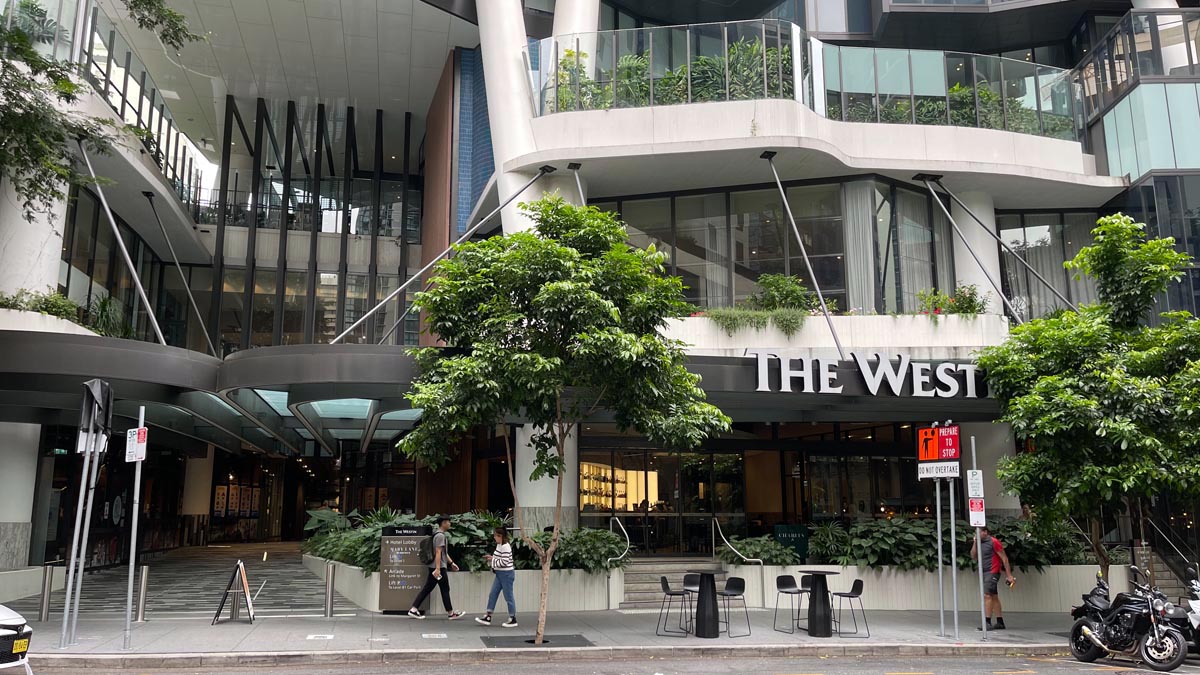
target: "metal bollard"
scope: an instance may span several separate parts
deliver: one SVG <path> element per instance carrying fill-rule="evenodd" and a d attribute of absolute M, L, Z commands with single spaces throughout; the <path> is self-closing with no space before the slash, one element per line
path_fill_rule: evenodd
<path fill-rule="evenodd" d="M 55 565 L 45 565 L 43 568 L 43 579 L 41 601 L 39 612 L 39 622 L 49 622 L 51 597 Z"/>
<path fill-rule="evenodd" d="M 326 562 L 324 616 L 328 618 L 333 616 L 333 607 L 336 567 L 332 562 Z"/>
<path fill-rule="evenodd" d="M 149 565 L 142 565 L 140 568 L 140 576 L 138 592 L 138 597 L 136 609 L 136 617 L 135 622 L 140 623 L 145 622 L 145 613 L 148 590 L 148 581 Z"/>

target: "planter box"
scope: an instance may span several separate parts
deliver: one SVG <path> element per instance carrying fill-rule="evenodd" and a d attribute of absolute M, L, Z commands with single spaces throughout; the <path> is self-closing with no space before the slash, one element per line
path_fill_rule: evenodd
<path fill-rule="evenodd" d="M 830 591 L 848 591 L 855 578 L 864 581 L 863 603 L 866 610 L 937 610 L 939 606 L 937 572 L 905 571 L 892 568 L 873 569 L 827 565 L 775 566 L 727 566 L 729 576 L 740 576 L 746 580 L 748 604 L 774 610 L 776 596 L 774 588 L 776 575 L 794 574 L 799 582 L 801 569 L 834 570 L 840 575 L 829 577 Z M 1005 612 L 1039 612 L 1068 613 L 1095 584 L 1096 565 L 1063 565 L 1046 567 L 1042 572 L 1014 570 L 1015 588 L 1001 587 L 1000 597 Z M 959 570 L 957 587 L 960 611 L 979 612 L 979 574 L 974 570 Z M 1114 564 L 1110 569 L 1110 584 L 1114 592 L 1128 587 L 1127 568 Z M 952 592 L 950 570 L 949 566 L 944 570 L 946 589 L 946 608 L 952 608 Z"/>
<path fill-rule="evenodd" d="M 40 596 L 42 590 L 43 572 L 43 567 L 25 567 L 20 569 L 0 571 L 0 603 L 33 596 Z M 66 568 L 56 566 L 52 583 L 52 590 L 59 591 L 65 588 Z"/>
<path fill-rule="evenodd" d="M 1002 343 L 1008 334 L 1008 321 L 1004 316 L 985 314 L 981 315 L 947 315 L 934 317 L 923 315 L 901 315 L 833 316 L 832 321 L 846 351 L 902 351 L 915 358 L 970 358 L 978 348 Z M 747 347 L 771 347 L 797 350 L 797 356 L 827 356 L 835 347 L 829 328 L 823 316 L 809 316 L 803 326 L 790 338 L 771 324 L 761 330 L 749 328 L 736 331 L 732 337 L 712 319 L 701 316 L 670 320 L 665 331 L 666 337 L 681 340 L 689 345 L 688 353 L 700 355 L 742 356 Z"/>
<path fill-rule="evenodd" d="M 97 335 L 91 330 L 67 320 L 57 317 L 30 311 L 6 309 L 0 309 L 0 330 L 42 332 L 64 333 L 82 335 Z"/>
<path fill-rule="evenodd" d="M 618 569 L 606 574 L 593 574 L 578 570 L 551 570 L 548 610 L 553 611 L 578 611 L 610 609 L 620 602 L 624 587 L 623 570 Z M 360 608 L 379 613 L 378 595 L 380 574 L 363 575 L 362 569 L 335 561 L 335 590 Z M 449 576 L 452 596 L 456 609 L 481 614 L 486 608 L 487 596 L 493 582 L 493 574 L 489 572 L 451 572 Z M 537 612 L 541 578 L 541 570 L 517 570 L 514 590 L 519 613 L 527 614 Z M 326 559 L 303 555 L 303 565 L 324 582 Z M 430 613 L 443 613 L 439 593 L 436 589 L 431 598 Z M 496 610 L 501 613 L 507 610 L 502 595 Z"/>

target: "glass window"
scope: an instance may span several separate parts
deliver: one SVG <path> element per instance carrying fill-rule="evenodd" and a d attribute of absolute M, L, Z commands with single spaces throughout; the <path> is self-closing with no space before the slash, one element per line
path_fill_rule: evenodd
<path fill-rule="evenodd" d="M 612 464 L 612 453 L 608 450 L 581 450 L 579 454 L 579 483 L 580 515 L 581 519 L 586 518 L 588 514 L 599 513 L 609 514 L 613 509 L 614 499 L 625 500 L 624 488 L 626 484 L 624 476 L 616 483 L 614 479 L 615 470 Z M 608 528 L 607 516 L 595 521 L 592 527 Z"/>
<path fill-rule="evenodd" d="M 1091 245 L 1093 241 L 1091 230 L 1095 227 L 1098 216 L 1094 211 L 1085 213 L 1069 213 L 1065 215 L 1063 236 L 1064 244 L 1064 260 L 1072 260 L 1083 247 Z M 1091 304 L 1098 301 L 1098 293 L 1094 279 L 1083 274 L 1076 280 L 1076 272 L 1070 272 L 1068 284 L 1070 291 L 1069 298 L 1076 304 Z"/>
<path fill-rule="evenodd" d="M 726 25 L 729 55 L 729 100 L 750 100 L 764 98 L 765 76 L 764 72 L 765 60 L 763 53 L 763 24 L 756 22 L 748 23 L 731 23 Z"/>
<path fill-rule="evenodd" d="M 653 244 L 657 250 L 668 254 L 668 266 L 671 262 L 673 245 L 671 233 L 671 211 L 670 198 L 644 200 L 630 200 L 622 202 L 621 215 L 626 224 L 631 246 L 644 249 Z"/>
<path fill-rule="evenodd" d="M 978 109 L 979 124 L 980 128 L 1004 129 L 1004 113 L 1002 101 L 1003 78 L 1002 69 L 1002 60 L 996 57 L 976 56 L 974 60 L 976 72 L 976 93 L 978 100 Z"/>
<path fill-rule="evenodd" d="M 1145 154 L 1139 142 L 1139 158 L 1143 171 L 1168 168 L 1176 168 L 1172 130 L 1164 84 L 1143 83 L 1130 97 L 1138 97 L 1133 103 L 1138 127 L 1145 132 Z M 1137 108 L 1140 102 L 1140 115 Z M 1183 85 L 1189 88 L 1193 85 Z"/>
<path fill-rule="evenodd" d="M 842 33 L 847 32 L 848 25 L 847 16 L 847 0 L 813 0 L 816 7 L 817 21 L 816 30 L 821 32 Z"/>
<path fill-rule="evenodd" d="M 340 331 L 346 329 L 361 317 L 370 307 L 368 303 L 368 275 L 360 274 L 346 274 L 346 283 L 345 314 Z M 368 322 L 363 322 L 343 339 L 348 343 L 367 343 L 367 330 Z"/>
<path fill-rule="evenodd" d="M 841 47 L 842 88 L 845 93 L 845 120 L 855 122 L 877 122 L 875 94 L 875 77 L 874 48 Z"/>
<path fill-rule="evenodd" d="M 1200 168 L 1200 134 L 1196 133 L 1200 126 L 1200 108 L 1198 108 L 1197 89 L 1194 83 L 1172 83 L 1165 86 L 1170 119 L 1170 128 L 1175 159 L 1179 168 Z"/>
<path fill-rule="evenodd" d="M 1060 294 L 1066 296 L 1066 270 L 1062 267 L 1065 257 L 1063 247 L 1063 226 L 1061 214 L 1026 214 L 1024 222 L 1025 245 L 1023 249 L 1018 249 L 1026 262 Z M 1041 317 L 1063 306 L 1052 290 L 1030 273 L 1027 285 L 1027 318 Z"/>
<path fill-rule="evenodd" d="M 187 296 L 186 279 L 182 279 L 173 265 L 168 265 L 163 277 L 163 291 L 158 298 L 157 318 L 160 322 L 167 344 L 178 347 L 187 348 L 188 323 L 192 316 L 192 310 Z M 188 268 L 184 268 L 185 275 Z"/>
<path fill-rule="evenodd" d="M 1038 114 L 1037 87 L 1035 75 L 1038 66 L 1030 62 L 1006 59 L 1002 61 L 1004 76 L 1003 88 L 1006 129 L 1020 133 L 1038 134 L 1041 130 Z"/>
<path fill-rule="evenodd" d="M 676 235 L 675 240 L 676 274 L 683 279 L 685 299 L 701 307 L 725 307 L 729 301 L 729 230 L 726 218 L 724 193 L 697 196 L 677 197 L 676 202 Z"/>
<path fill-rule="evenodd" d="M 782 211 L 781 201 L 777 189 L 739 192 L 731 194 L 735 303 L 744 300 L 757 291 L 756 281 L 761 274 L 784 274 L 786 269 L 784 257 L 787 226 Z"/>
<path fill-rule="evenodd" d="M 880 121 L 892 123 L 913 123 L 913 112 L 910 96 L 912 92 L 912 74 L 909 67 L 909 54 L 908 50 L 892 49 L 876 49 L 876 59 L 880 114 Z"/>
<path fill-rule="evenodd" d="M 304 340 L 304 327 L 305 299 L 307 295 L 307 271 L 302 270 L 298 271 L 288 270 L 285 274 L 284 303 L 282 308 L 283 314 L 283 322 L 281 344 L 302 344 Z"/>
<path fill-rule="evenodd" d="M 74 225 L 69 258 L 71 266 L 67 296 L 81 306 L 87 306 L 89 299 L 91 266 L 95 243 L 94 236 L 96 224 L 97 208 L 96 201 L 89 192 L 79 190 L 74 209 Z"/>
<path fill-rule="evenodd" d="M 252 313 L 252 321 L 251 346 L 270 346 L 273 342 L 273 334 L 275 311 L 275 296 L 277 285 L 277 271 L 273 269 L 255 270 L 254 277 L 254 291 Z"/>
<path fill-rule="evenodd" d="M 948 85 L 949 113 L 950 124 L 957 126 L 974 127 L 978 126 L 974 77 L 974 57 L 966 54 L 958 54 L 947 52 L 945 62 L 945 74 Z"/>
<path fill-rule="evenodd" d="M 838 120 L 843 119 L 843 109 L 841 100 L 840 49 L 837 45 L 822 44 L 822 56 L 824 75 L 824 80 L 826 88 L 826 117 Z"/>
<path fill-rule="evenodd" d="M 893 210 L 891 200 L 892 187 L 883 183 L 875 183 L 875 249 L 878 257 L 879 287 L 878 303 L 882 312 L 895 313 L 900 311 L 899 298 L 900 280 L 896 270 L 899 257 L 896 230 L 893 221 Z"/>
<path fill-rule="evenodd" d="M 314 343 L 320 344 L 327 343 L 341 332 L 339 321 L 337 314 L 338 276 L 337 272 L 331 271 L 318 271 L 317 275 L 316 292 L 314 298 Z"/>
<path fill-rule="evenodd" d="M 204 325 L 211 326 L 211 319 L 210 315 L 212 300 L 213 283 L 212 278 L 212 268 L 208 267 L 183 268 L 189 272 L 189 282 L 191 290 Z M 208 344 L 200 321 L 189 321 L 188 325 L 187 342 L 188 349 L 209 353 Z"/>
<path fill-rule="evenodd" d="M 947 95 L 946 78 L 947 70 L 946 57 L 940 52 L 919 50 L 908 52 L 911 64 L 915 105 L 915 121 L 919 124 L 931 124 L 942 125 L 947 124 Z"/>
<path fill-rule="evenodd" d="M 226 355 L 239 350 L 243 331 L 244 309 L 244 295 L 246 280 L 245 269 L 225 269 L 222 288 L 218 330 L 220 341 L 219 349 Z"/>
<path fill-rule="evenodd" d="M 903 189 L 896 189 L 896 213 L 898 248 L 903 310 L 909 312 L 918 311 L 917 292 L 934 288 L 933 251 L 933 236 L 929 213 L 929 199 L 924 195 Z"/>
<path fill-rule="evenodd" d="M 842 211 L 842 189 L 840 184 L 803 186 L 788 188 L 787 192 L 790 207 L 818 282 L 827 301 L 834 300 L 840 310 L 846 309 L 845 293 L 846 287 L 844 254 L 845 250 Z M 801 278 L 810 289 L 814 288 L 799 248 L 794 243 L 789 224 L 785 223 L 786 231 L 789 236 L 790 274 Z"/>
<path fill-rule="evenodd" d="M 91 301 L 108 295 L 115 250 L 115 239 L 112 232 L 111 225 L 106 218 L 101 218 L 96 230 L 96 241 L 95 256 L 91 278 Z"/>

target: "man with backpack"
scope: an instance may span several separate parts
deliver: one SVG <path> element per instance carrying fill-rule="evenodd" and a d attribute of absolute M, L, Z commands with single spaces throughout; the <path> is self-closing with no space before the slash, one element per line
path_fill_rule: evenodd
<path fill-rule="evenodd" d="M 447 573 L 447 568 L 458 571 L 459 567 L 448 555 L 448 538 L 446 533 L 451 527 L 450 519 L 445 516 L 440 516 L 437 523 L 437 530 L 429 540 L 421 542 L 418 552 L 421 562 L 429 566 L 430 570 L 425 583 L 408 612 L 409 617 L 417 619 L 426 618 L 419 608 L 432 592 L 435 586 L 439 587 L 443 605 L 447 612 L 449 621 L 462 618 L 465 612 L 453 610 Z"/>

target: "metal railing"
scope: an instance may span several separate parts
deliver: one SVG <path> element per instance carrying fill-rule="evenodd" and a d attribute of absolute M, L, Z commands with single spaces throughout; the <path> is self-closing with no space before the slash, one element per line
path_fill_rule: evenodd
<path fill-rule="evenodd" d="M 1196 570 L 1200 574 L 1200 566 L 1197 562 L 1197 556 L 1189 549 L 1187 553 L 1181 550 L 1174 537 L 1160 527 L 1154 518 L 1146 518 L 1145 522 L 1150 525 L 1152 531 L 1148 533 L 1151 546 L 1154 551 L 1180 580 L 1186 580 L 1188 569 Z M 1183 548 L 1188 548 L 1184 543 Z"/>
<path fill-rule="evenodd" d="M 619 556 L 607 558 L 606 561 L 606 567 L 611 565 L 612 562 L 622 560 L 628 555 L 631 550 L 631 540 L 627 531 L 623 524 L 618 517 L 612 516 L 610 520 L 610 532 L 611 530 L 611 525 L 614 521 L 620 529 L 626 541 L 626 548 Z"/>
<path fill-rule="evenodd" d="M 750 558 L 746 556 L 729 542 L 725 536 L 719 522 L 718 518 L 714 516 L 712 519 L 713 527 L 713 556 L 716 557 L 716 538 L 719 536 L 724 545 L 736 554 L 743 562 L 750 563 L 755 563 L 761 566 L 764 566 L 764 561 L 758 558 Z"/>

